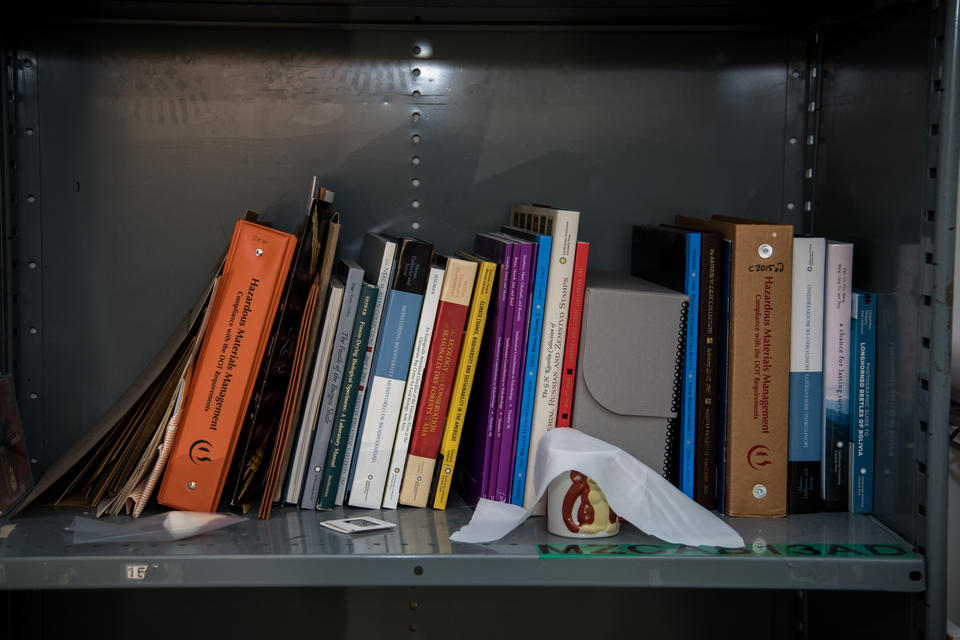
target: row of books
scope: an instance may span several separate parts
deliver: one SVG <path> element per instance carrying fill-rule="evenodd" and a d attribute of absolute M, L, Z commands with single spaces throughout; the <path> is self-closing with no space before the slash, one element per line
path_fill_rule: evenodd
<path fill-rule="evenodd" d="M 476 235 L 475 246 L 451 256 L 437 255 L 429 241 L 367 233 L 358 260 L 336 259 L 341 215 L 333 209 L 333 192 L 319 187 L 314 178 L 304 217 L 293 235 L 257 223 L 255 213 L 237 222 L 229 245 L 200 300 L 155 359 L 112 409 L 42 477 L 36 492 L 56 504 L 95 507 L 97 515 L 130 511 L 137 517 L 153 496 L 163 505 L 194 511 L 215 511 L 221 506 L 267 519 L 275 503 L 325 509 L 339 504 L 389 509 L 402 504 L 443 508 L 455 482 L 471 502 L 482 497 L 523 504 L 532 498 L 532 461 L 540 438 L 550 427 L 569 426 L 580 315 L 589 245 L 577 242 L 579 213 L 537 206 L 517 206 L 502 229 Z M 461 440 L 466 442 L 463 465 L 456 465 Z"/>
<path fill-rule="evenodd" d="M 572 426 L 577 393 L 586 387 L 576 375 L 589 246 L 577 240 L 580 213 L 537 206 L 514 206 L 507 226 L 476 236 L 473 248 L 442 257 L 428 241 L 367 233 L 357 260 L 336 259 L 341 221 L 331 193 L 313 180 L 305 216 L 293 235 L 242 219 L 205 293 L 169 344 L 113 409 L 41 479 L 39 489 L 59 504 L 97 506 L 97 513 L 141 512 L 155 492 L 161 505 L 212 512 L 222 505 L 266 518 L 278 502 L 325 510 L 338 505 L 391 509 L 401 505 L 444 507 L 454 485 L 470 505 L 483 498 L 531 507 L 534 457 L 540 438 L 551 428 Z M 852 246 L 793 236 L 793 227 L 717 216 L 709 220 L 678 217 L 673 226 L 638 225 L 633 228 L 631 274 L 676 291 L 683 299 L 676 362 L 652 363 L 674 387 L 667 437 L 665 473 L 680 489 L 706 507 L 732 515 L 777 516 L 790 512 L 845 506 L 868 511 L 872 484 L 872 295 L 851 295 Z M 643 358 L 626 349 L 611 358 Z M 841 406 L 830 399 L 847 391 Z"/>
<path fill-rule="evenodd" d="M 631 273 L 687 295 L 688 303 L 678 377 L 677 435 L 671 478 L 683 492 L 709 509 L 719 508 L 731 515 L 777 515 L 825 510 L 872 511 L 873 475 L 873 418 L 876 347 L 876 294 L 852 291 L 853 244 L 793 235 L 792 227 L 717 216 L 709 221 L 678 217 L 674 225 L 637 225 L 633 227 Z"/>

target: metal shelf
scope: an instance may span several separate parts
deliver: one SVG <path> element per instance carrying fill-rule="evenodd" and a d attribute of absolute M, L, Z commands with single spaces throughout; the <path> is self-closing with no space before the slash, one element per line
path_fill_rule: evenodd
<path fill-rule="evenodd" d="M 872 518 L 841 513 L 810 514 L 772 520 L 727 518 L 748 544 L 745 549 L 721 551 L 706 547 L 694 548 L 666 544 L 627 525 L 614 539 L 581 541 L 549 535 L 543 518 L 533 518 L 499 542 L 481 545 L 451 543 L 448 535 L 466 523 L 473 511 L 459 503 L 445 511 L 405 508 L 395 511 L 340 510 L 312 513 L 292 508 L 276 509 L 270 521 L 247 520 L 226 529 L 179 542 L 126 544 L 72 545 L 70 527 L 73 518 L 86 512 L 74 509 L 33 509 L 13 522 L 16 526 L 0 544 L 0 589 L 195 587 L 239 586 L 256 587 L 327 586 L 562 586 L 570 580 L 569 562 L 576 562 L 579 582 L 601 587 L 650 587 L 835 589 L 919 592 L 925 589 L 924 561 L 902 540 Z M 350 537 L 319 527 L 320 521 L 354 514 L 371 514 L 399 524 L 396 529 Z M 147 565 L 142 578 L 132 568 Z"/>

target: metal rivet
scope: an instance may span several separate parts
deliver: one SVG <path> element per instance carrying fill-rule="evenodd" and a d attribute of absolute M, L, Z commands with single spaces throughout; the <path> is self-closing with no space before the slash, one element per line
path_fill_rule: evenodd
<path fill-rule="evenodd" d="M 315 472 L 317 473 L 321 473 L 322 471 L 322 467 L 318 466 L 315 467 Z"/>
<path fill-rule="evenodd" d="M 255 251 L 255 255 L 260 258 L 263 254 L 264 253 L 262 249 L 261 248 L 257 248 Z"/>
<path fill-rule="evenodd" d="M 413 229 L 418 231 L 421 227 L 421 223 L 419 221 L 415 221 L 411 223 L 412 230 Z"/>
<path fill-rule="evenodd" d="M 411 118 L 413 122 L 419 122 L 421 118 L 421 114 L 419 112 L 416 112 L 412 113 Z"/>
<path fill-rule="evenodd" d="M 38 458 L 34 457 L 31 457 L 30 459 L 30 463 L 32 464 L 36 464 L 39 462 Z"/>
<path fill-rule="evenodd" d="M 801 75 L 799 70 L 795 69 L 791 72 L 792 77 L 795 78 L 799 78 L 800 76 Z"/>
<path fill-rule="evenodd" d="M 418 209 L 421 205 L 421 202 L 418 200 L 414 200 L 411 202 L 411 206 L 416 209 L 417 207 Z"/>
<path fill-rule="evenodd" d="M 37 268 L 37 264 L 35 261 L 32 261 L 28 262 L 28 268 L 32 269 L 36 269 Z"/>
<path fill-rule="evenodd" d="M 773 247 L 769 244 L 765 243 L 758 246 L 758 255 L 763 259 L 768 259 L 772 256 L 774 252 Z"/>
<path fill-rule="evenodd" d="M 839 448 L 843 448 L 844 444 L 843 441 L 839 441 L 836 443 L 836 447 Z"/>
<path fill-rule="evenodd" d="M 789 143 L 792 145 L 796 145 L 798 142 L 798 138 L 796 137 L 790 137 L 789 139 Z"/>
<path fill-rule="evenodd" d="M 39 395 L 35 392 L 33 392 L 29 394 L 29 398 L 32 400 L 34 400 L 38 399 Z"/>
<path fill-rule="evenodd" d="M 415 575 L 422 575 L 424 570 L 423 570 L 422 566 L 415 566 L 413 571 Z"/>
<path fill-rule="evenodd" d="M 190 481 L 187 486 L 188 486 L 188 489 L 193 490 L 195 490 L 197 486 L 196 482 L 192 481 Z"/>
<path fill-rule="evenodd" d="M 421 96 L 421 92 L 418 90 L 414 90 L 411 95 L 415 98 L 420 98 Z"/>
<path fill-rule="evenodd" d="M 421 180 L 418 178 L 413 178 L 411 181 L 412 186 L 415 187 L 419 187 L 421 184 Z"/>
<path fill-rule="evenodd" d="M 31 194 L 27 196 L 26 201 L 29 203 L 33 203 L 36 201 L 36 197 L 33 195 Z"/>
<path fill-rule="evenodd" d="M 767 493 L 767 489 L 763 484 L 758 484 L 753 487 L 752 492 L 753 496 L 757 499 L 762 499 L 766 497 Z"/>
<path fill-rule="evenodd" d="M 793 210 L 795 207 L 795 203 L 791 202 L 789 202 L 788 204 L 787 202 L 786 208 L 789 210 Z"/>
<path fill-rule="evenodd" d="M 35 327 L 30 327 L 29 332 L 32 335 L 37 335 L 38 333 L 38 329 Z"/>
<path fill-rule="evenodd" d="M 414 165 L 418 165 L 422 162 L 419 156 L 413 156 L 411 159 L 412 164 Z"/>
<path fill-rule="evenodd" d="M 34 130 L 31 128 L 26 128 L 25 130 L 25 134 L 28 136 L 32 136 L 34 134 Z"/>
<path fill-rule="evenodd" d="M 415 77 L 419 77 L 421 74 L 421 70 L 418 68 L 414 68 L 412 71 L 412 75 Z"/>
<path fill-rule="evenodd" d="M 761 554 L 767 551 L 768 546 L 765 540 L 761 539 L 757 539 L 751 543 L 751 548 L 754 554 Z"/>
<path fill-rule="evenodd" d="M 421 136 L 419 134 L 415 134 L 411 136 L 411 142 L 414 144 L 419 144 L 421 140 Z"/>
<path fill-rule="evenodd" d="M 420 46 L 415 45 L 412 49 L 412 53 L 416 56 L 421 54 L 422 50 Z"/>

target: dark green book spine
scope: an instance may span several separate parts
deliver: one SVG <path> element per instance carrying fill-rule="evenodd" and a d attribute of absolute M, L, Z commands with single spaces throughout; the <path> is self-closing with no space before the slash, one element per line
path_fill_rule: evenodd
<path fill-rule="evenodd" d="M 336 416 L 325 461 L 317 508 L 324 510 L 332 509 L 335 503 L 339 480 L 343 467 L 345 450 L 354 413 L 359 383 L 365 358 L 367 357 L 366 348 L 371 328 L 371 323 L 378 291 L 378 286 L 364 282 L 360 292 L 356 317 L 351 335 L 350 349 L 339 397 Z"/>

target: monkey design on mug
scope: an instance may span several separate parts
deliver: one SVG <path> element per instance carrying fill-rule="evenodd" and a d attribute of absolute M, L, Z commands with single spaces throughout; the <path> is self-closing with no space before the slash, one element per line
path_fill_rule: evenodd
<path fill-rule="evenodd" d="M 574 533 L 595 534 L 605 531 L 607 533 L 616 533 L 618 516 L 609 506 L 604 495 L 597 484 L 590 478 L 576 471 L 570 471 L 571 485 L 564 498 L 562 508 L 563 520 L 568 530 Z M 573 507 L 578 497 L 580 501 L 576 521 L 573 517 Z"/>

